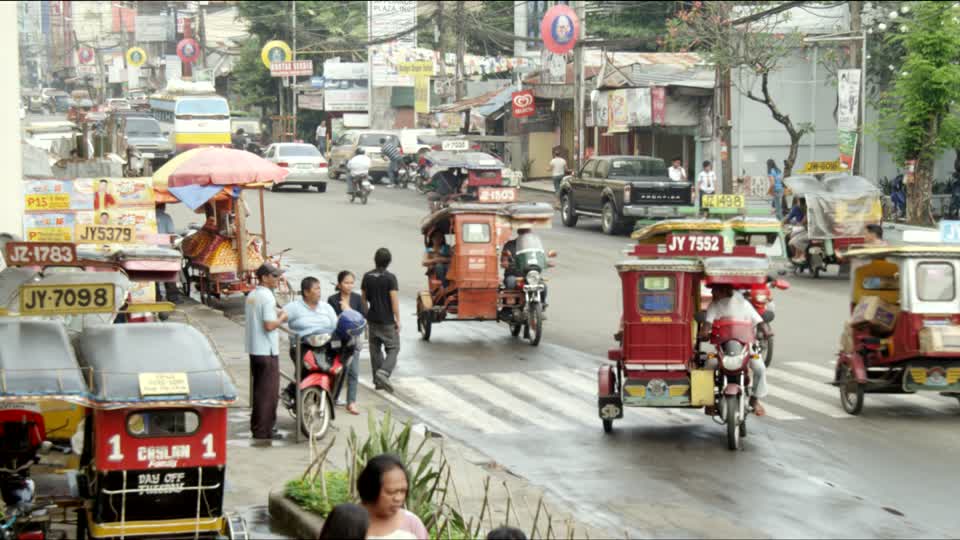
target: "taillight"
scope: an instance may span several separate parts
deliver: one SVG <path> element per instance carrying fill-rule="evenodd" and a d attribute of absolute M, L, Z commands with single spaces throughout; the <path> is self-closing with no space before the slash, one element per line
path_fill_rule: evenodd
<path fill-rule="evenodd" d="M 327 163 L 322 162 L 318 164 L 317 163 L 317 168 L 325 168 L 328 166 Z"/>
<path fill-rule="evenodd" d="M 276 164 L 280 167 L 285 167 L 285 168 L 289 167 L 289 163 L 287 162 L 279 162 Z"/>

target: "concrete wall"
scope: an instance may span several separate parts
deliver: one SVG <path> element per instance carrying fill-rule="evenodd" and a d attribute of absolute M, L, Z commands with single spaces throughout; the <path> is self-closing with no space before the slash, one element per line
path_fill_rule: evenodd
<path fill-rule="evenodd" d="M 18 7 L 16 2 L 0 2 L 0 22 L 0 28 L 7 28 L 5 32 L 0 31 L 0 66 L 7 66 L 1 70 L 6 76 L 7 82 L 0 87 L 0 126 L 8 126 L 0 129 L 0 162 L 4 162 L 4 173 L 0 180 L 0 232 L 12 232 L 20 236 L 22 229 L 23 186 L 21 160 L 21 134 L 18 107 L 20 101 L 19 70 L 18 27 L 17 17 Z"/>

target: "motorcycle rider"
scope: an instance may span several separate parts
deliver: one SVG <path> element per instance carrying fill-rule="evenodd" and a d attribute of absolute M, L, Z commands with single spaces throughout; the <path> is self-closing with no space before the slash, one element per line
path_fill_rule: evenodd
<path fill-rule="evenodd" d="M 721 319 L 730 319 L 749 322 L 756 326 L 760 326 L 770 337 L 774 334 L 769 326 L 746 299 L 729 284 L 719 284 L 712 286 L 712 300 L 706 312 L 705 322 L 700 326 L 700 339 L 705 340 L 709 339 L 713 321 Z M 752 390 L 749 403 L 757 416 L 764 416 L 765 412 L 759 400 L 767 395 L 767 390 L 765 365 L 762 359 L 757 356 L 752 356 L 748 365 L 753 373 Z M 716 369 L 718 365 L 718 358 L 711 358 L 706 365 L 706 369 Z"/>
<path fill-rule="evenodd" d="M 371 166 L 371 162 L 370 157 L 366 156 L 363 148 L 359 147 L 355 150 L 355 154 L 347 163 L 348 174 L 347 185 L 347 195 L 353 194 L 357 186 L 357 182 L 360 181 L 369 174 L 369 170 Z"/>
<path fill-rule="evenodd" d="M 517 231 L 517 237 L 506 242 L 503 247 L 501 253 L 501 266 L 504 270 L 504 287 L 508 289 L 515 289 L 517 286 L 517 279 L 523 277 L 522 270 L 517 263 L 517 242 L 523 236 L 529 234 L 533 234 L 531 228 L 519 228 Z M 546 310 L 547 287 L 544 282 L 541 297 L 542 307 Z"/>
<path fill-rule="evenodd" d="M 332 334 L 337 328 L 337 316 L 333 308 L 326 302 L 322 300 L 320 281 L 314 277 L 306 277 L 301 282 L 301 297 L 284 306 L 284 311 L 288 316 L 288 325 L 292 331 L 296 333 L 297 341 L 311 335 Z M 296 342 L 291 342 L 290 356 L 295 365 L 300 360 L 296 355 Z M 317 363 L 321 368 L 325 365 L 326 357 L 322 355 L 317 357 Z M 296 390 L 292 382 L 285 391 L 291 396 Z"/>
<path fill-rule="evenodd" d="M 402 157 L 402 152 L 393 141 L 383 136 L 379 141 L 381 145 L 381 151 L 383 155 L 389 159 L 388 172 L 389 182 L 388 186 L 396 186 L 398 178 L 398 173 Z"/>
<path fill-rule="evenodd" d="M 237 130 L 232 138 L 232 144 L 233 148 L 242 150 L 246 149 L 248 138 L 243 128 L 236 129 Z"/>
<path fill-rule="evenodd" d="M 783 221 L 784 224 L 790 224 L 794 226 L 789 238 L 788 244 L 791 251 L 791 260 L 796 263 L 803 263 L 806 258 L 806 250 L 810 243 L 807 229 L 808 219 L 808 209 L 806 201 L 804 197 L 795 197 L 794 206 Z"/>

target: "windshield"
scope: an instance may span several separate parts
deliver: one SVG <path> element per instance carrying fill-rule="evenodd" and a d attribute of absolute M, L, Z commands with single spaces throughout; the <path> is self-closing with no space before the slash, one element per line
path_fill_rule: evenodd
<path fill-rule="evenodd" d="M 647 159 L 615 159 L 611 161 L 608 177 L 612 178 L 621 177 L 650 176 L 667 176 L 667 171 L 665 163 L 661 160 Z"/>
<path fill-rule="evenodd" d="M 395 145 L 399 147 L 399 140 L 397 136 L 388 134 L 364 134 L 359 137 L 358 146 L 369 147 L 381 147 L 380 139 L 385 138 Z"/>
<path fill-rule="evenodd" d="M 937 262 L 935 263 L 920 263 L 917 267 L 917 296 L 920 301 L 948 302 L 955 299 L 955 283 L 954 268 L 952 264 L 947 262 Z"/>
<path fill-rule="evenodd" d="M 260 127 L 259 122 L 250 120 L 246 120 L 242 121 L 232 120 L 232 129 L 234 132 L 238 129 L 244 129 L 245 132 L 253 134 L 259 134 L 261 131 Z"/>
<path fill-rule="evenodd" d="M 311 145 L 307 145 L 283 145 L 279 146 L 279 156 L 286 157 L 296 157 L 317 156 L 321 155 L 317 148 Z"/>
<path fill-rule="evenodd" d="M 157 120 L 153 119 L 144 118 L 142 119 L 128 119 L 126 122 L 126 135 L 160 135 L 161 129 Z"/>
<path fill-rule="evenodd" d="M 517 252 L 530 251 L 545 251 L 539 237 L 535 233 L 529 232 L 518 236 L 516 246 Z"/>
<path fill-rule="evenodd" d="M 176 106 L 176 115 L 206 115 L 229 116 L 229 111 L 227 103 L 223 98 L 195 98 L 193 99 L 184 99 L 178 102 Z"/>

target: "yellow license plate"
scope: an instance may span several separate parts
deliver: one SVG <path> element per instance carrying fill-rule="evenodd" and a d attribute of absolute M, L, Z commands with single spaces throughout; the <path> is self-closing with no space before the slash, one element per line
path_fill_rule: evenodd
<path fill-rule="evenodd" d="M 704 195 L 702 201 L 703 207 L 710 208 L 744 208 L 746 205 L 745 197 L 741 195 L 719 194 L 717 195 Z"/>
<path fill-rule="evenodd" d="M 97 313 L 111 313 L 115 311 L 115 290 L 113 284 L 71 284 L 67 285 L 25 285 L 20 287 L 20 315 L 36 315 L 41 316 L 50 315 Z"/>
<path fill-rule="evenodd" d="M 83 225 L 81 224 L 76 226 L 76 243 L 114 243 L 123 244 L 135 242 L 136 238 L 134 227 L 127 225 Z"/>

